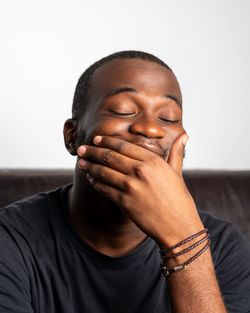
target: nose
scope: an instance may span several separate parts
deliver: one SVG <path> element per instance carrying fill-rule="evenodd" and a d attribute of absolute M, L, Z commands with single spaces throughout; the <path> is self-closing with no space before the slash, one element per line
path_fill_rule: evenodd
<path fill-rule="evenodd" d="M 141 135 L 148 138 L 155 138 L 160 139 L 164 137 L 165 135 L 165 130 L 159 124 L 156 120 L 153 120 L 153 118 L 148 117 L 146 118 L 142 118 L 138 119 L 132 124 L 131 125 L 129 129 L 130 132 L 137 135 Z"/>

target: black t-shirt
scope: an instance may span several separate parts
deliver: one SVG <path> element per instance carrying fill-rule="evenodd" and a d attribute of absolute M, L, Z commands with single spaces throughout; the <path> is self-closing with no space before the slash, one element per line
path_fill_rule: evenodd
<path fill-rule="evenodd" d="M 162 313 L 171 312 L 167 282 L 160 274 L 159 264 L 161 263 L 158 246 L 151 238 L 147 238 L 141 245 L 128 255 L 121 257 L 109 257 L 98 252 L 86 244 L 73 230 L 68 223 L 67 212 L 67 192 L 70 186 L 66 186 L 53 191 L 39 194 L 10 205 L 0 210 L 0 312 L 9 313 L 28 313 L 32 312 L 47 313 Z M 205 213 L 200 213 L 203 223 L 209 230 L 211 238 L 211 249 L 218 280 L 228 311 L 244 313 L 250 312 L 250 245 L 248 240 L 240 234 L 236 228 L 229 223 L 216 219 Z"/>

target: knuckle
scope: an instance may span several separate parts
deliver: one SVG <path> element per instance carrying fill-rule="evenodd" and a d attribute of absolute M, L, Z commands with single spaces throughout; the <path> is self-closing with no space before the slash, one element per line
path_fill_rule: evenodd
<path fill-rule="evenodd" d="M 103 178 L 104 176 L 102 167 L 98 166 L 96 166 L 94 173 L 97 178 Z"/>
<path fill-rule="evenodd" d="M 127 201 L 127 199 L 124 193 L 121 193 L 118 197 L 118 199 L 117 199 L 120 206 L 122 207 L 126 207 Z"/>
<path fill-rule="evenodd" d="M 135 185 L 133 181 L 129 179 L 126 179 L 124 182 L 124 188 L 125 192 L 130 193 L 134 191 L 135 189 Z"/>
<path fill-rule="evenodd" d="M 107 173 L 105 167 L 101 165 L 96 164 L 94 165 L 93 165 L 91 169 L 89 171 L 90 175 L 91 175 L 97 179 L 103 182 L 104 181 L 106 181 L 107 175 Z"/>
<path fill-rule="evenodd" d="M 119 143 L 118 147 L 118 151 L 121 152 L 125 152 L 130 145 L 130 143 L 128 142 L 122 142 L 120 143 Z"/>
<path fill-rule="evenodd" d="M 148 174 L 148 170 L 146 165 L 145 164 L 144 162 L 143 164 L 139 164 L 134 167 L 134 171 L 136 176 L 141 179 L 142 179 L 146 178 Z"/>
<path fill-rule="evenodd" d="M 102 160 L 105 164 L 109 163 L 112 158 L 113 158 L 114 154 L 114 152 L 110 150 L 105 150 L 104 153 L 103 153 L 101 158 Z"/>
<path fill-rule="evenodd" d="M 98 188 L 98 192 L 99 191 L 105 196 L 109 196 L 110 194 L 110 192 L 108 188 L 104 185 L 99 184 Z"/>
<path fill-rule="evenodd" d="M 103 168 L 100 166 L 96 164 L 90 164 L 88 168 L 87 173 L 88 173 L 92 176 L 98 178 L 102 178 L 104 176 L 103 173 Z"/>

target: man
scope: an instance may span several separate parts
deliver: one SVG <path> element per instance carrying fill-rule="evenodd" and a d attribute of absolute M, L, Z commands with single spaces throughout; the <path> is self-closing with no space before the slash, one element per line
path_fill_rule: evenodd
<path fill-rule="evenodd" d="M 0 215 L 0 312 L 35 312 L 48 313 L 85 312 L 89 313 L 138 312 L 148 313 L 179 312 L 205 313 L 250 312 L 250 249 L 248 241 L 230 224 L 213 218 L 205 213 L 199 214 L 182 178 L 182 164 L 185 144 L 188 138 L 182 124 L 182 98 L 179 85 L 171 69 L 159 59 L 149 54 L 136 51 L 123 51 L 109 56 L 97 62 L 84 72 L 78 82 L 73 103 L 73 117 L 66 121 L 64 128 L 65 145 L 70 153 L 78 156 L 73 185 L 65 186 L 53 191 L 36 195 L 2 209 Z"/>

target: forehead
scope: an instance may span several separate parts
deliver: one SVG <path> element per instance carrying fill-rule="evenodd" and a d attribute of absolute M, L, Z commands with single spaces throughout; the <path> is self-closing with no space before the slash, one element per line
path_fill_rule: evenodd
<path fill-rule="evenodd" d="M 170 94 L 178 98 L 181 104 L 181 93 L 179 85 L 173 73 L 165 67 L 154 62 L 145 61 L 140 59 L 119 59 L 115 60 L 109 61 L 96 70 L 92 76 L 90 92 L 90 97 L 97 99 L 108 93 L 113 89 L 127 87 L 135 89 L 138 93 L 143 92 L 155 96 Z"/>

